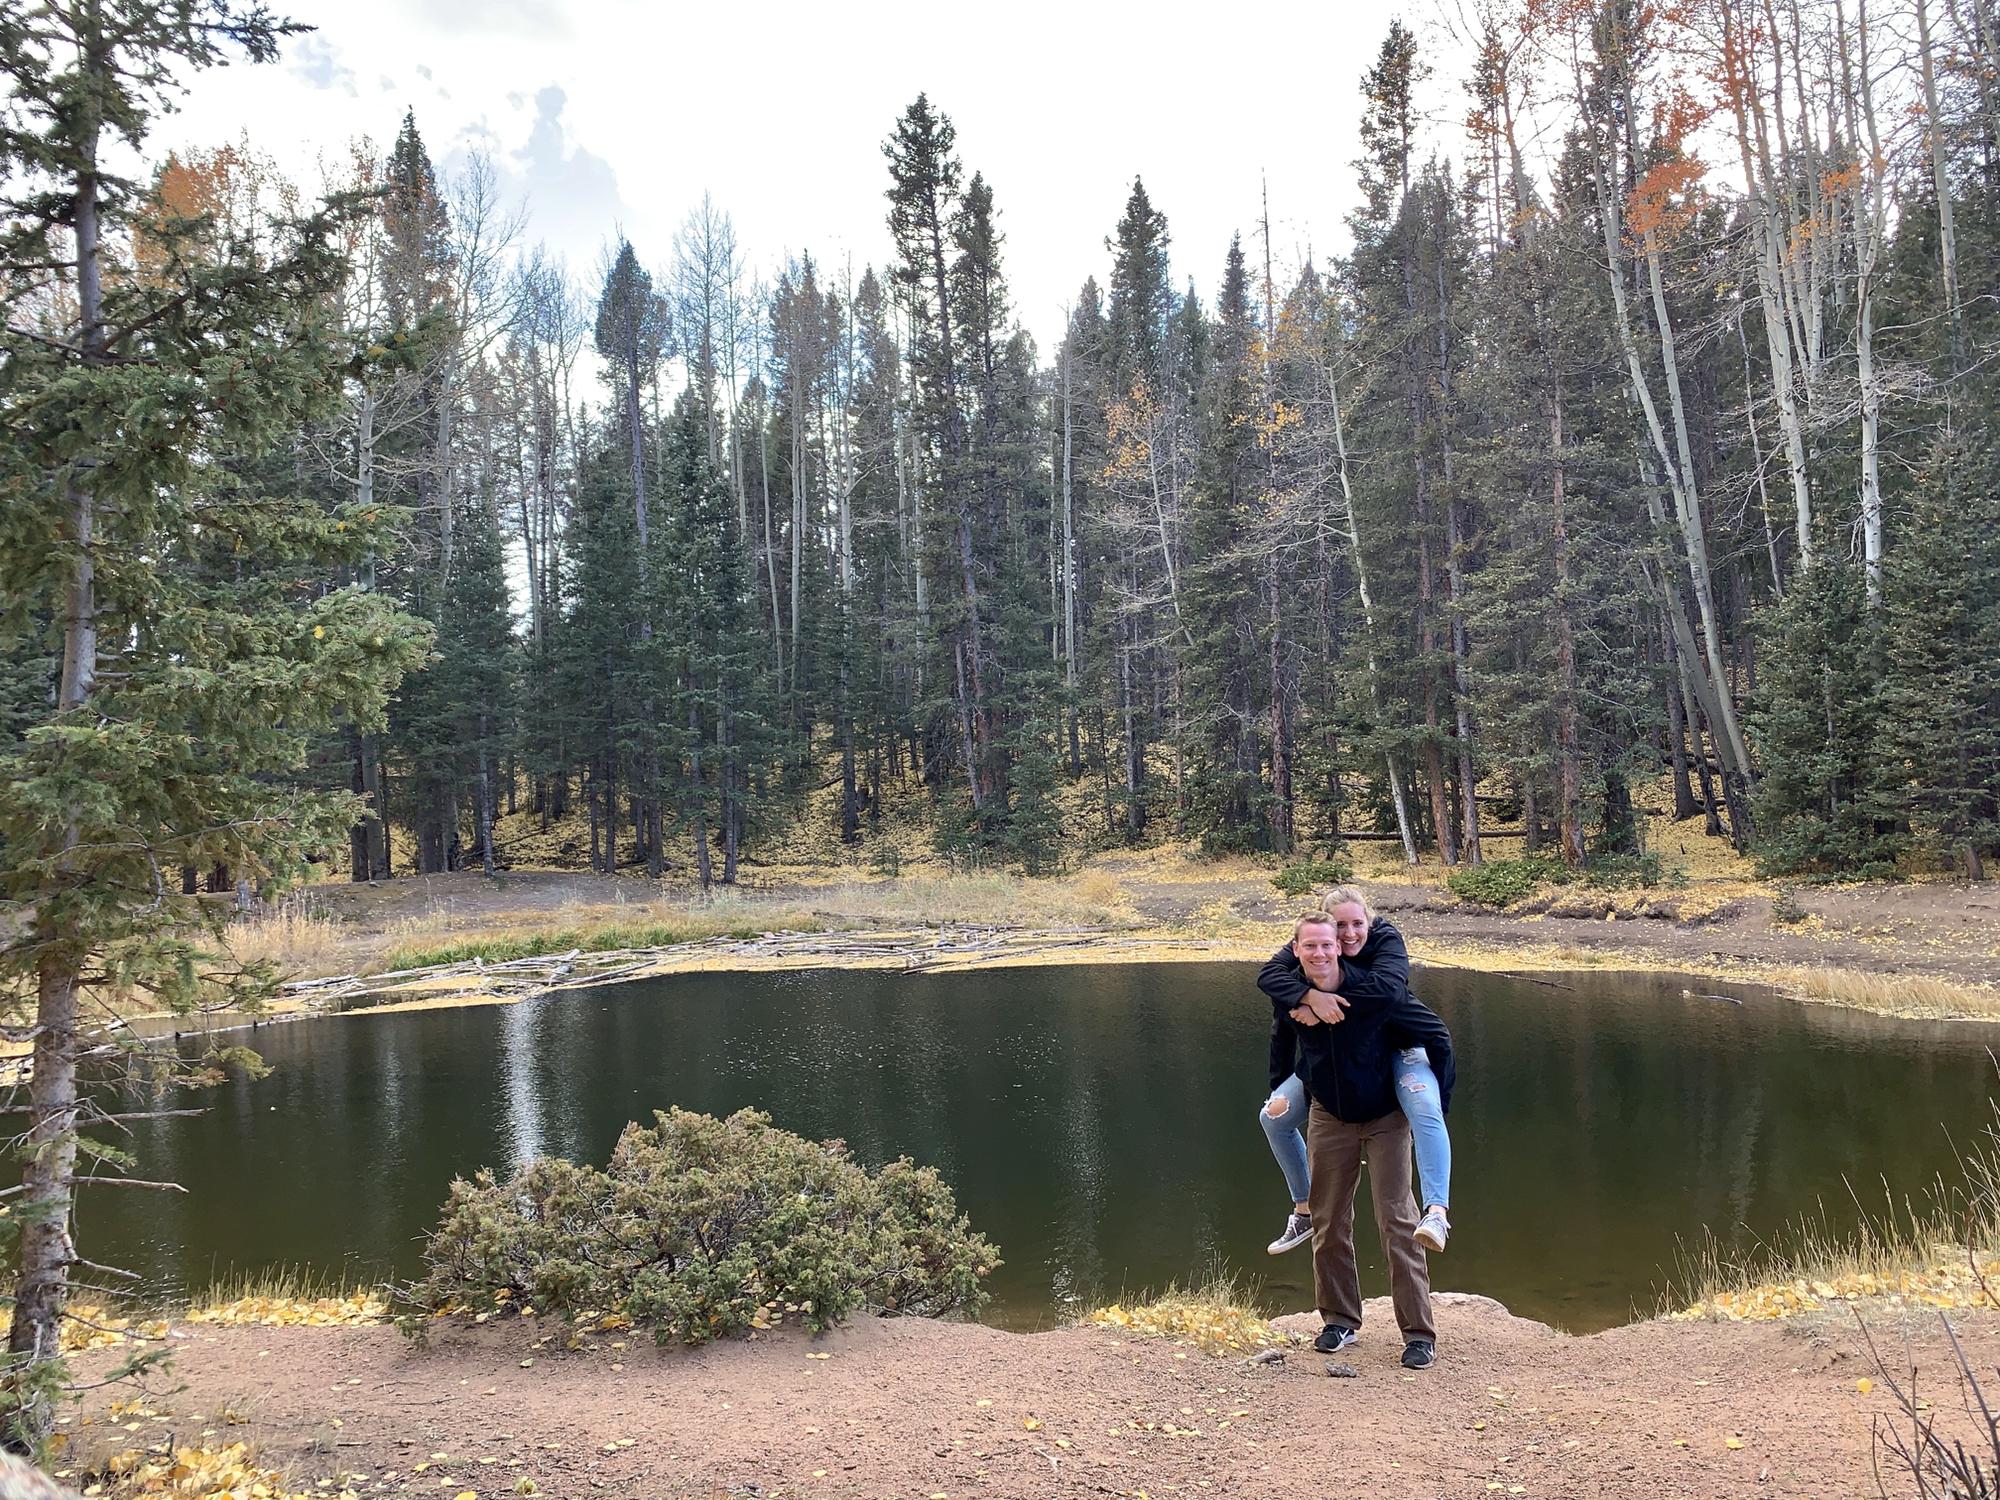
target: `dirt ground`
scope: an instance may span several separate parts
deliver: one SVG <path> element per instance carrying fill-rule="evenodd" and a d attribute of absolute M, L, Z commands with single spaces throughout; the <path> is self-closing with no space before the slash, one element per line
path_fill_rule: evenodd
<path fill-rule="evenodd" d="M 1498 913 L 1458 901 L 1437 885 L 1374 878 L 1363 882 L 1374 904 L 1405 930 L 1419 963 L 1488 960 L 1533 966 L 1556 955 L 1638 967 L 1726 973 L 1779 965 L 1828 965 L 1991 984 L 2000 973 L 2000 882 L 1974 886 L 1941 883 L 1800 887 L 1790 894 L 1803 916 L 1787 923 L 1774 920 L 1772 895 L 1738 881 L 1716 888 L 1697 885 L 1654 893 L 1570 891 L 1559 894 L 1544 912 Z M 661 891 L 638 877 L 527 870 L 490 880 L 474 873 L 402 878 L 373 885 L 326 884 L 313 887 L 313 898 L 348 929 L 356 963 L 373 956 L 385 931 L 417 912 L 442 914 L 471 934 L 487 919 L 626 899 L 636 905 L 658 897 Z M 1301 903 L 1278 893 L 1263 874 L 1163 879 L 1147 854 L 1099 857 L 1088 868 L 1114 881 L 1135 925 L 1164 938 L 1234 933 L 1267 922 L 1274 931 Z M 776 877 L 756 886 L 749 899 L 797 907 L 823 888 Z"/>
<path fill-rule="evenodd" d="M 75 1433 L 70 1462 L 163 1440 L 217 1444 L 243 1439 L 299 1488 L 370 1495 L 718 1497 L 1213 1496 L 1809 1496 L 1876 1495 L 1874 1424 L 1895 1415 L 1885 1381 L 1851 1319 L 1833 1316 L 1757 1324 L 1645 1323 L 1577 1339 L 1513 1317 L 1486 1299 L 1443 1298 L 1438 1365 L 1418 1375 L 1403 1371 L 1386 1298 L 1370 1304 L 1361 1343 L 1343 1355 L 1356 1378 L 1328 1378 L 1325 1359 L 1303 1348 L 1261 1367 L 1089 1327 L 1020 1335 L 974 1325 L 872 1318 L 819 1339 L 794 1330 L 697 1350 L 618 1344 L 602 1333 L 572 1353 L 546 1324 L 444 1330 L 423 1350 L 389 1327 L 177 1329 L 176 1392 L 151 1398 L 146 1418 L 107 1417 L 101 1394 Z M 1890 1371 L 1935 1404 L 1942 1428 L 1969 1433 L 1960 1382 L 1936 1317 L 1877 1306 L 1868 1321 Z M 1955 1315 L 1974 1369 L 2000 1364 L 2000 1313 Z M 1888 1474 L 1887 1495 L 1917 1493 Z M 1310 1313 L 1286 1324 L 1315 1330 Z"/>

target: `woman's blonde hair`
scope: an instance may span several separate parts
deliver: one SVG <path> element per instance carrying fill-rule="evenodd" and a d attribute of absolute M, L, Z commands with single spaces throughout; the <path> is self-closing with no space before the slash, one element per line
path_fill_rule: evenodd
<path fill-rule="evenodd" d="M 1365 917 L 1371 926 L 1376 916 L 1364 892 L 1358 887 L 1351 885 L 1340 885 L 1327 890 L 1321 899 L 1320 908 L 1323 912 L 1331 913 L 1338 905 L 1357 904 L 1362 908 Z"/>

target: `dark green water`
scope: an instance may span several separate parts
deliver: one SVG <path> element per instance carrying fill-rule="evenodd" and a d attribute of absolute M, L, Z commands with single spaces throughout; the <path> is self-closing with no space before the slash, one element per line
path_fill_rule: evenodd
<path fill-rule="evenodd" d="M 87 1189 L 79 1221 L 82 1254 L 142 1270 L 155 1290 L 201 1289 L 223 1273 L 287 1265 L 406 1276 L 451 1176 L 545 1152 L 601 1161 L 624 1122 L 672 1104 L 718 1113 L 753 1104 L 802 1134 L 844 1137 L 870 1165 L 902 1153 L 940 1168 L 976 1224 L 1002 1246 L 993 1320 L 1032 1327 L 1085 1302 L 1203 1274 L 1220 1261 L 1260 1279 L 1263 1304 L 1284 1311 L 1311 1306 L 1309 1251 L 1264 1255 L 1289 1203 L 1254 1115 L 1265 1097 L 1266 1009 L 1247 964 L 1017 969 L 926 978 L 870 973 L 686 976 L 500 1007 L 352 1017 L 263 1028 L 252 1039 L 276 1072 L 217 1090 L 204 1117 L 150 1122 L 136 1142 L 144 1176 L 184 1182 L 187 1197 Z M 1455 971 L 1428 971 L 1417 989 L 1451 1024 L 1462 1060 L 1451 1122 L 1457 1154 L 1452 1248 L 1432 1263 L 1438 1286 L 1493 1294 L 1521 1314 L 1588 1331 L 1652 1310 L 1677 1246 L 1709 1231 L 1738 1245 L 1821 1208 L 1837 1223 L 1856 1217 L 1846 1182 L 1878 1204 L 1883 1180 L 1917 1195 L 1986 1127 L 1994 1072 L 1987 1029 L 1903 1023 L 1743 994 L 1742 1006 L 1684 997 L 1678 978 L 1567 975 L 1564 989 Z M 1368 1292 L 1387 1288 L 1361 1193 Z"/>

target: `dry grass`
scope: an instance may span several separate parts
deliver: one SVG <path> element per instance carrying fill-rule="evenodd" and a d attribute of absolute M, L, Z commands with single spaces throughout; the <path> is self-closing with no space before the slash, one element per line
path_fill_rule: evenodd
<path fill-rule="evenodd" d="M 1742 1251 L 1728 1251 L 1712 1238 L 1681 1253 L 1661 1310 L 1671 1317 L 1757 1320 L 1790 1316 L 1876 1296 L 1932 1308 L 2000 1306 L 2000 1127 L 2000 1100 L 1994 1101 L 1992 1121 L 1980 1139 L 1961 1151 L 1952 1179 L 1938 1178 L 1919 1196 L 1900 1195 L 1883 1181 L 1879 1205 L 1856 1197 L 1859 1225 L 1835 1228 L 1823 1215 L 1797 1221 L 1776 1236 Z"/>
<path fill-rule="evenodd" d="M 267 961 L 288 977 L 322 970 L 339 956 L 344 940 L 343 928 L 316 902 L 307 897 L 287 900 L 269 911 L 234 921 L 224 930 L 224 943 L 232 959 L 241 964 Z"/>
<path fill-rule="evenodd" d="M 749 938 L 771 930 L 811 931 L 826 924 L 793 907 L 770 903 L 759 909 L 748 899 L 705 906 L 662 901 L 639 903 L 571 903 L 545 910 L 528 909 L 482 916 L 470 932 L 465 919 L 434 911 L 395 923 L 386 933 L 383 953 L 372 967 L 377 971 L 397 971 L 478 959 L 489 963 L 550 954 L 660 948 L 724 937 Z"/>
<path fill-rule="evenodd" d="M 1822 1003 L 1842 1005 L 1886 1015 L 1924 1019 L 1977 1018 L 2000 1019 L 2000 990 L 1921 975 L 1899 974 L 1825 966 L 1800 966 L 1772 969 L 1765 977 L 1776 987 L 1795 998 Z"/>
<path fill-rule="evenodd" d="M 856 923 L 900 923 L 923 926 L 963 923 L 1015 926 L 1127 926 L 1136 921 L 1125 901 L 1123 883 L 1109 871 L 1091 870 L 1069 878 L 1032 880 L 1004 873 L 905 876 L 894 880 L 848 882 L 813 893 L 813 913 Z"/>
<path fill-rule="evenodd" d="M 698 897 L 565 903 L 551 908 L 525 908 L 482 914 L 475 922 L 445 906 L 398 920 L 385 931 L 372 970 L 399 970 L 477 958 L 490 962 L 577 950 L 589 952 L 668 947 L 720 938 L 748 938 L 775 931 L 805 932 L 856 927 L 933 927 L 962 924 L 1022 927 L 1131 926 L 1137 919 L 1122 903 L 1122 886 L 1109 875 L 1092 872 L 1066 880 L 1027 880 L 1005 873 L 918 875 L 871 881 L 853 879 L 785 897 L 732 889 Z"/>
<path fill-rule="evenodd" d="M 1085 1314 L 1078 1320 L 1081 1324 L 1165 1339 L 1218 1357 L 1239 1356 L 1261 1349 L 1289 1344 L 1292 1338 L 1276 1329 L 1252 1306 L 1253 1296 L 1230 1273 L 1218 1272 L 1205 1283 L 1185 1288 L 1173 1283 L 1157 1296 L 1142 1292 L 1132 1304 L 1112 1303 Z"/>

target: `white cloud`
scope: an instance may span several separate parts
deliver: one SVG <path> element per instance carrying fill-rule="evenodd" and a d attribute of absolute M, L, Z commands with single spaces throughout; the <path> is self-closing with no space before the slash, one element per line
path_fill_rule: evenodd
<path fill-rule="evenodd" d="M 568 259 L 574 272 L 587 276 L 601 244 L 627 215 L 615 169 L 604 157 L 576 142 L 565 127 L 563 116 L 567 99 L 564 89 L 551 83 L 534 93 L 535 118 L 524 143 L 514 147 L 485 119 L 461 129 L 438 166 L 447 176 L 457 171 L 471 152 L 482 152 L 492 159 L 502 191 L 509 203 L 527 208 L 526 240 L 541 240 Z"/>
<path fill-rule="evenodd" d="M 563 7 L 554 0 L 416 0 L 407 9 L 438 30 L 452 34 L 475 28 L 524 38 L 545 39 L 572 37 L 573 31 Z"/>
<path fill-rule="evenodd" d="M 358 97 L 357 79 L 354 70 L 341 62 L 334 47 L 317 34 L 309 34 L 299 39 L 291 48 L 285 65 L 291 73 L 304 79 L 316 89 L 339 89 L 349 97 Z"/>
<path fill-rule="evenodd" d="M 1283 0 L 1251 21 L 1210 18 L 1199 35 L 1131 7 L 1020 0 L 1000 24 L 921 0 L 868 0 L 859 8 L 826 7 L 822 0 L 767 0 L 752 13 L 725 7 L 656 7 L 637 0 L 290 0 L 286 8 L 321 30 L 288 46 L 286 67 L 205 70 L 153 151 L 233 140 L 246 128 L 304 183 L 318 182 L 314 162 L 363 135 L 386 144 L 409 102 L 443 171 L 475 149 L 491 155 L 505 190 L 530 206 L 524 242 L 546 241 L 587 278 L 602 246 L 622 229 L 652 269 L 665 270 L 676 226 L 706 191 L 734 219 L 747 265 L 768 277 L 789 253 L 810 252 L 832 273 L 887 259 L 882 139 L 921 89 L 955 121 L 965 173 L 983 172 L 997 194 L 1013 305 L 1047 357 L 1082 280 L 1108 274 L 1105 246 L 1137 173 L 1170 223 L 1174 282 L 1212 300 L 1232 231 L 1259 263 L 1260 180 L 1269 177 L 1274 256 L 1281 271 L 1346 245 L 1344 218 L 1358 200 L 1349 163 L 1360 154 L 1358 78 L 1374 56 L 1398 0 L 1352 0 L 1338 7 Z M 1441 143 L 1456 150 L 1462 70 L 1433 26 L 1423 30 L 1436 68 L 1422 98 Z M 343 87 L 343 64 L 384 70 L 379 85 Z"/>

